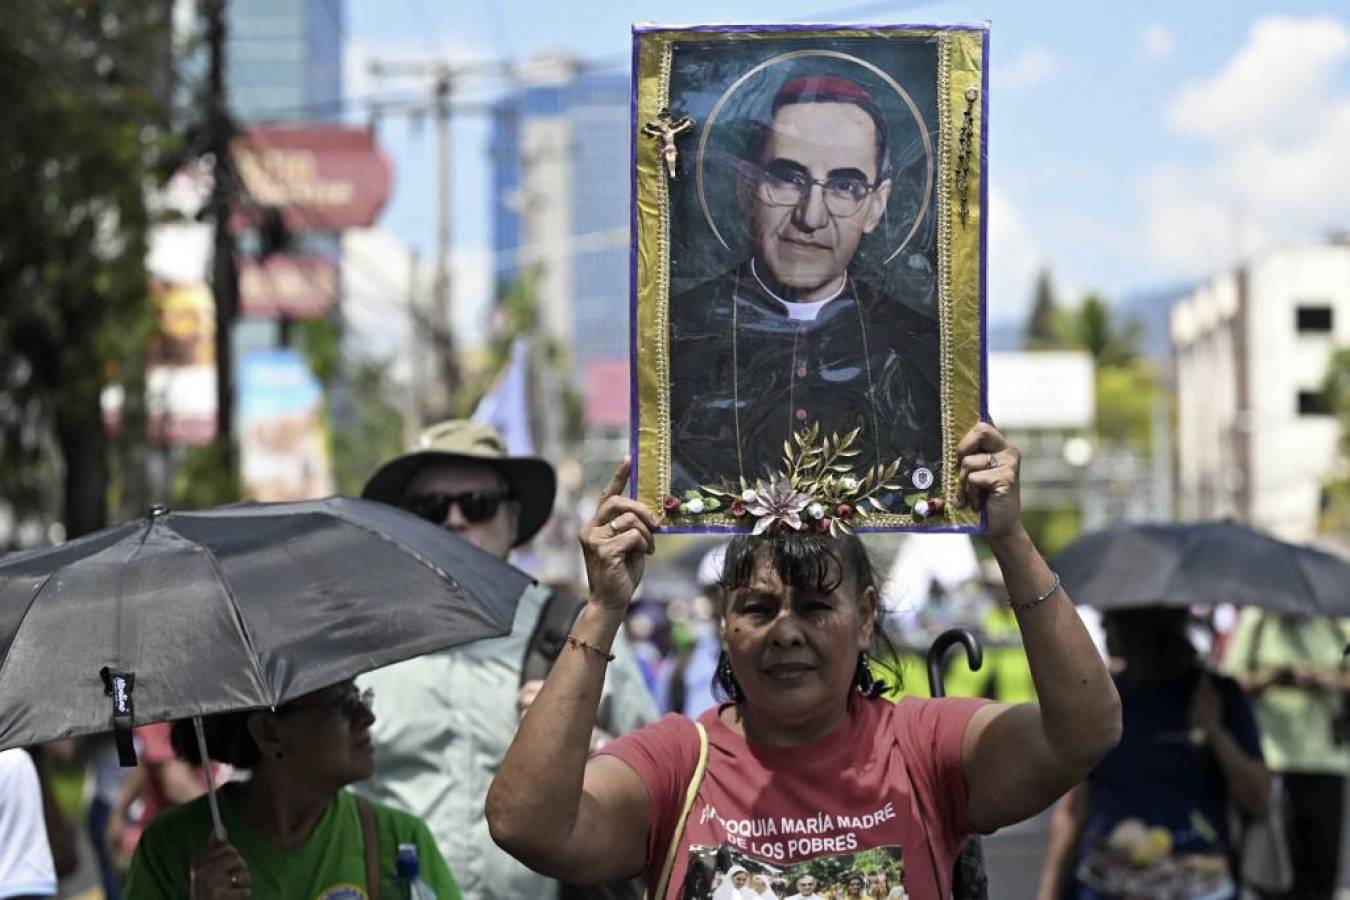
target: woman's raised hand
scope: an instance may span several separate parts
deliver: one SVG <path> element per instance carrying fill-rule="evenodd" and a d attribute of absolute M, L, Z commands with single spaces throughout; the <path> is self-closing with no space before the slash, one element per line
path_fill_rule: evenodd
<path fill-rule="evenodd" d="M 606 608 L 627 609 L 645 568 L 645 557 L 654 551 L 653 530 L 656 524 L 652 513 L 641 504 L 623 495 L 631 468 L 630 460 L 625 459 L 618 467 L 611 481 L 601 494 L 595 512 L 580 530 L 579 536 L 587 570 L 591 601 Z"/>
<path fill-rule="evenodd" d="M 1020 467 L 1021 453 L 990 423 L 981 421 L 963 436 L 957 447 L 959 482 L 957 505 L 968 505 L 975 511 L 985 510 L 987 515 L 986 537 L 992 539 L 1014 535 L 1022 528 L 1020 505 Z"/>

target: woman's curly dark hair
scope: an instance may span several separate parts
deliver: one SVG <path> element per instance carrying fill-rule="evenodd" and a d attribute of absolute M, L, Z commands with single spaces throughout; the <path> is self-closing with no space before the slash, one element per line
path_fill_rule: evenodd
<path fill-rule="evenodd" d="M 760 559 L 767 557 L 784 582 L 796 588 L 827 594 L 837 589 L 848 576 L 852 576 L 859 598 L 869 587 L 879 590 L 873 564 L 862 542 L 856 535 L 847 534 L 832 538 L 811 534 L 791 533 L 787 534 L 737 535 L 728 543 L 719 588 L 724 601 L 734 591 L 749 585 Z M 902 683 L 898 667 L 898 653 L 878 621 L 874 629 L 868 654 L 871 664 L 887 671 L 889 684 L 873 678 L 867 660 L 859 659 L 853 685 L 858 692 L 869 697 L 898 693 Z M 712 692 L 717 700 L 740 702 L 744 697 L 724 650 L 713 677 Z"/>
<path fill-rule="evenodd" d="M 250 710 L 208 716 L 203 718 L 203 728 L 210 759 L 225 763 L 236 769 L 253 769 L 261 759 L 261 753 L 247 727 L 248 718 L 257 710 Z M 175 754 L 181 759 L 195 766 L 201 766 L 203 762 L 200 755 L 192 719 L 175 721 L 171 726 L 170 739 Z"/>

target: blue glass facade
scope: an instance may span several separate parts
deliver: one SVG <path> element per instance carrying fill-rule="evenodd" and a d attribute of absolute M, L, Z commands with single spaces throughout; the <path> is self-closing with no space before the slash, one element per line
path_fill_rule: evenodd
<path fill-rule="evenodd" d="M 522 135 L 530 120 L 561 119 L 569 126 L 572 181 L 568 228 L 573 250 L 570 281 L 571 357 L 578 380 L 591 360 L 625 358 L 628 352 L 629 82 L 626 74 L 593 72 L 579 74 L 563 83 L 527 87 L 499 101 L 493 115 L 491 145 L 493 165 L 494 248 L 499 292 L 522 273 L 518 251 L 525 240 L 526 199 L 523 195 L 526 162 L 522 157 Z"/>
<path fill-rule="evenodd" d="M 231 0 L 228 6 L 228 80 L 232 111 L 240 123 L 282 122 L 336 122 L 342 117 L 342 52 L 345 32 L 342 0 Z"/>

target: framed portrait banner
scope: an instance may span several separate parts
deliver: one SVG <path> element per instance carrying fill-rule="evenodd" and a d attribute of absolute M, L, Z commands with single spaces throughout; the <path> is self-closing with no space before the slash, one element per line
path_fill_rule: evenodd
<path fill-rule="evenodd" d="M 633 496 L 659 511 L 664 529 L 695 531 L 979 530 L 980 516 L 956 505 L 956 441 L 985 414 L 985 316 L 987 26 L 763 26 L 636 27 L 634 31 L 632 272 Z"/>

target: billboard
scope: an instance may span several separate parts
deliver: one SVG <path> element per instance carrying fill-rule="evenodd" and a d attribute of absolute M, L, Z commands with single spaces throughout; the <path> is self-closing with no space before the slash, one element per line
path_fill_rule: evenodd
<path fill-rule="evenodd" d="M 213 297 L 208 287 L 202 282 L 181 283 L 158 281 L 152 284 L 152 299 L 157 311 L 158 328 L 151 340 L 147 361 L 146 390 L 148 440 L 153 444 L 200 446 L 214 441 L 216 429 L 215 309 Z"/>
<path fill-rule="evenodd" d="M 245 496 L 260 501 L 300 500 L 330 495 L 334 488 L 322 389 L 303 358 L 292 349 L 246 351 L 241 358 L 239 381 L 239 423 L 241 480 Z"/>
<path fill-rule="evenodd" d="M 336 304 L 338 275 L 336 263 L 328 257 L 318 254 L 275 255 L 263 261 L 248 259 L 241 260 L 239 270 L 239 291 L 240 311 L 244 316 L 301 319 L 319 318 L 328 314 Z"/>
<path fill-rule="evenodd" d="M 235 166 L 257 213 L 269 207 L 281 210 L 287 229 L 293 232 L 330 231 L 373 225 L 391 192 L 392 170 L 388 157 L 376 146 L 372 131 L 362 128 L 320 125 L 300 127 L 262 127 L 247 130 L 232 142 L 231 149 Z M 254 224 L 244 213 L 245 224 Z"/>

